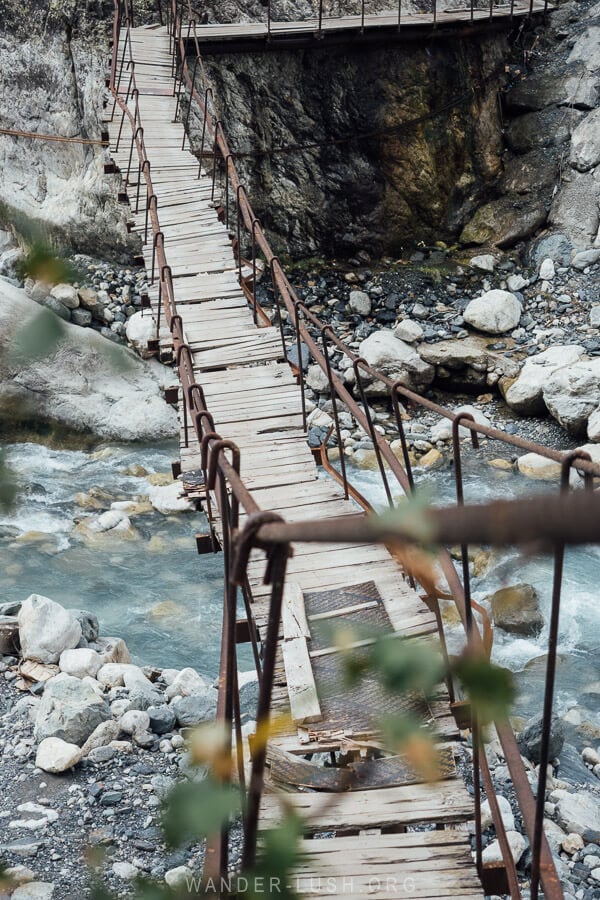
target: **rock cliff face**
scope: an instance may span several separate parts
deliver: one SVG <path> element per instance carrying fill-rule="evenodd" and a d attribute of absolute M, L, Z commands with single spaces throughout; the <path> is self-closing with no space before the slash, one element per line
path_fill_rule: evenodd
<path fill-rule="evenodd" d="M 102 98 L 108 51 L 109 25 L 112 19 L 112 4 L 106 0 L 78 4 L 70 0 L 50 4 L 43 14 L 35 3 L 0 0 L 0 120 L 4 127 L 28 132 L 94 139 L 101 137 Z M 0 135 L 0 223 L 7 222 L 26 235 L 42 236 L 72 249 L 113 257 L 126 253 L 130 243 L 125 226 L 125 210 L 117 203 L 115 185 L 103 174 L 104 154 L 101 147 L 74 143 L 52 142 Z"/>
<path fill-rule="evenodd" d="M 352 253 L 363 247 L 371 253 L 393 253 L 416 241 L 450 240 L 458 234 L 500 172 L 502 144 L 496 90 L 507 52 L 503 39 L 481 37 L 438 41 L 424 47 L 408 43 L 385 47 L 332 48 L 221 56 L 205 60 L 234 152 L 244 153 L 238 164 L 248 179 L 257 214 L 292 255 Z M 263 151 L 309 144 L 309 149 L 270 153 Z"/>

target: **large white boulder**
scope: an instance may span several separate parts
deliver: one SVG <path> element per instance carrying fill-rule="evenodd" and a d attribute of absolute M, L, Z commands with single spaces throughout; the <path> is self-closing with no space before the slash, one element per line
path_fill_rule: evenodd
<path fill-rule="evenodd" d="M 543 398 L 543 388 L 550 374 L 563 366 L 571 365 L 586 354 L 584 349 L 577 345 L 556 345 L 526 360 L 518 377 L 505 392 L 505 398 L 508 405 L 517 412 L 524 415 L 535 415 L 545 413 L 545 406 Z"/>
<path fill-rule="evenodd" d="M 150 486 L 148 493 L 149 499 L 152 505 L 156 510 L 164 515 L 168 515 L 174 513 L 193 511 L 194 507 L 193 503 L 184 497 L 180 497 L 182 490 L 181 482 L 177 481 L 167 485 L 156 485 Z"/>
<path fill-rule="evenodd" d="M 57 663 L 63 651 L 77 647 L 82 635 L 81 625 L 73 611 L 67 610 L 49 598 L 33 593 L 24 601 L 18 614 L 19 634 L 23 657 L 45 664 Z"/>
<path fill-rule="evenodd" d="M 135 313 L 128 319 L 126 327 L 126 335 L 129 342 L 142 358 L 149 358 L 152 354 L 148 349 L 148 342 L 156 337 L 156 322 L 151 312 L 148 310 L 144 312 L 140 311 Z"/>
<path fill-rule="evenodd" d="M 105 439 L 126 441 L 155 440 L 174 436 L 177 432 L 176 412 L 164 401 L 160 388 L 166 378 L 165 371 L 158 363 L 141 361 L 133 352 L 115 344 L 91 329 L 83 330 L 74 324 L 62 323 L 62 335 L 41 359 L 14 352 L 14 336 L 22 329 L 44 327 L 33 317 L 54 315 L 41 309 L 26 293 L 0 277 L 0 400 L 13 415 L 15 408 L 25 417 L 57 423 L 75 431 L 91 433 Z"/>
<path fill-rule="evenodd" d="M 600 357 L 587 360 L 582 360 L 572 365 L 559 368 L 550 374 L 543 387 L 543 397 L 545 405 L 551 414 L 564 428 L 575 434 L 584 433 L 588 419 L 600 405 Z"/>
<path fill-rule="evenodd" d="M 493 334 L 502 334 L 517 327 L 522 313 L 522 306 L 516 296 L 509 291 L 494 289 L 485 293 L 469 302 L 464 312 L 464 318 L 465 322 L 483 332 Z"/>
<path fill-rule="evenodd" d="M 36 756 L 36 767 L 46 772 L 55 774 L 63 772 L 71 768 L 79 762 L 82 756 L 81 748 L 75 744 L 67 742 L 59 738 L 53 737 L 49 737 L 41 741 L 38 748 Z"/>
<path fill-rule="evenodd" d="M 203 694 L 210 685 L 207 681 L 192 668 L 185 668 L 178 673 L 165 692 L 166 699 L 170 700 L 177 696 L 188 696 L 196 694 Z"/>
<path fill-rule="evenodd" d="M 584 792 L 571 793 L 561 789 L 554 791 L 551 795 L 551 800 L 556 803 L 556 809 L 558 824 L 569 832 L 582 835 L 587 831 L 600 832 L 600 800 L 590 793 Z"/>
<path fill-rule="evenodd" d="M 111 719 L 110 707 L 94 687 L 94 682 L 89 678 L 80 679 L 61 672 L 46 683 L 42 699 L 38 707 L 34 730 L 34 739 L 41 741 L 49 737 L 59 738 L 64 741 L 81 746 L 101 722 Z"/>
<path fill-rule="evenodd" d="M 59 661 L 59 667 L 61 671 L 78 678 L 83 678 L 87 676 L 94 678 L 103 663 L 103 658 L 94 650 L 89 648 L 67 649 L 61 655 Z"/>
<path fill-rule="evenodd" d="M 414 347 L 397 338 L 391 330 L 384 329 L 375 332 L 360 343 L 359 354 L 372 367 L 393 380 L 402 379 L 406 386 L 413 389 L 419 390 L 429 385 L 433 381 L 435 370 L 433 366 L 423 360 Z M 367 393 L 372 395 L 387 394 L 388 390 L 382 382 L 371 380 L 366 389 Z M 365 382 L 369 381 L 365 376 Z"/>

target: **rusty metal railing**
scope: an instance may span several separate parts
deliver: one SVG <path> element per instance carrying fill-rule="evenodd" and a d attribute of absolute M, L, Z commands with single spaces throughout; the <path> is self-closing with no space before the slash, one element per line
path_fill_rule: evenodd
<path fill-rule="evenodd" d="M 213 197 L 217 190 L 217 167 L 224 171 L 224 205 L 227 222 L 235 206 L 239 274 L 242 261 L 242 229 L 252 245 L 253 288 L 241 284 L 257 317 L 256 287 L 261 253 L 271 276 L 278 308 L 289 313 L 299 345 L 303 342 L 326 375 L 335 410 L 341 402 L 372 439 L 385 492 L 391 497 L 390 474 L 407 494 L 414 485 L 400 408 L 401 400 L 423 405 L 452 420 L 458 508 L 433 514 L 445 523 L 436 536 L 442 545 L 452 532 L 461 546 L 464 582 L 462 586 L 448 553 L 442 551 L 441 564 L 473 653 L 485 652 L 486 646 L 474 617 L 468 577 L 467 545 L 473 539 L 472 522 L 478 522 L 476 541 L 510 545 L 532 535 L 532 524 L 557 547 L 571 540 L 598 540 L 597 526 L 588 518 L 598 505 L 596 496 L 564 496 L 558 506 L 553 497 L 528 503 L 528 515 L 517 503 L 479 508 L 463 507 L 460 426 L 478 434 L 560 461 L 566 472 L 573 464 L 589 478 L 600 475 L 600 467 L 458 416 L 373 370 L 300 302 L 270 246 L 237 173 L 222 125 L 209 110 L 210 86 L 205 86 L 203 98 L 195 85 L 198 72 L 204 73 L 198 52 L 191 75 L 185 51 L 188 35 L 195 39 L 196 27 L 190 12 L 186 27 L 181 20 L 185 0 L 173 0 L 166 13 L 171 42 L 176 93 L 189 93 L 186 125 L 194 102 L 202 117 L 201 173 L 205 140 L 211 148 Z M 153 240 L 152 280 L 158 278 L 159 302 L 171 332 L 180 380 L 186 446 L 193 435 L 198 444 L 206 489 L 207 513 L 220 519 L 224 548 L 225 593 L 218 715 L 228 727 L 229 740 L 239 729 L 235 628 L 239 587 L 250 621 L 252 616 L 252 597 L 245 567 L 253 547 L 264 550 L 267 558 L 265 575 L 272 588 L 269 624 L 260 662 L 259 721 L 264 722 L 269 716 L 285 568 L 292 540 L 323 540 L 386 540 L 373 523 L 360 519 L 286 525 L 278 515 L 260 510 L 241 478 L 239 452 L 235 444 L 220 438 L 201 386 L 195 381 L 191 348 L 186 344 L 160 225 L 159 200 L 152 185 L 151 164 L 145 150 L 130 35 L 132 17 L 128 0 L 116 0 L 111 85 L 115 108 L 122 110 L 119 140 L 126 117 L 133 133 L 126 179 L 129 187 L 134 147 L 137 154 L 136 208 L 139 212 L 141 183 L 146 187 L 145 238 Z M 533 850 L 532 896 L 537 894 L 539 880 L 548 898 L 563 896 L 542 826 L 543 780 L 535 802 L 510 726 L 499 722 L 497 727 Z M 405 468 L 400 464 L 390 446 L 373 425 L 361 380 L 364 375 L 383 382 L 388 390 L 404 452 Z M 475 738 L 473 742 L 476 824 L 481 802 L 480 774 L 487 794 L 503 855 L 510 896 L 520 897 L 517 877 L 486 760 Z M 245 816 L 244 861 L 253 858 L 266 750 L 261 747 L 253 754 Z M 557 549 L 543 726 L 546 757 L 553 693 L 559 607 L 562 549 Z M 357 401 L 336 374 L 329 357 L 334 348 L 352 361 L 361 398 Z M 226 832 L 208 846 L 207 870 L 218 875 L 228 869 Z M 576 520 L 573 535 L 566 534 L 567 518 L 556 519 L 556 509 L 587 516 Z M 477 859 L 481 873 L 481 827 L 477 825 L 476 841 Z M 239 783 L 244 787 L 242 759 L 238 756 Z M 350 486 L 342 464 L 341 479 L 347 493 Z M 494 515 L 492 528 L 481 521 L 483 515 Z M 248 519 L 240 531 L 240 509 Z M 340 458 L 343 462 L 343 447 L 338 427 Z M 283 348 L 286 338 L 279 315 Z M 514 531 L 501 530 L 509 521 Z M 459 524 L 452 531 L 449 519 Z M 120 43 L 121 27 L 126 34 Z"/>

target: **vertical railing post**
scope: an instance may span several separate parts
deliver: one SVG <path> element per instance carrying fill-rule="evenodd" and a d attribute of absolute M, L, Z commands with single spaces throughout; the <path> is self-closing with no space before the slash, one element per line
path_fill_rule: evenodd
<path fill-rule="evenodd" d="M 332 332 L 331 325 L 324 325 L 320 331 L 326 366 L 326 370 L 332 403 L 332 411 L 338 445 L 340 466 L 342 475 L 345 499 L 349 498 L 348 484 L 344 451 L 344 447 L 341 435 L 341 431 L 337 409 L 337 397 L 329 353 L 327 338 L 327 332 Z"/>

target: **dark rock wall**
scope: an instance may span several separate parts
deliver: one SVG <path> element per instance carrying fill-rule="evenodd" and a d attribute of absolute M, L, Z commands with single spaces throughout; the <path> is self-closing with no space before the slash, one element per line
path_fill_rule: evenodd
<path fill-rule="evenodd" d="M 247 155 L 237 162 L 248 181 L 257 214 L 279 239 L 280 246 L 296 256 L 350 254 L 362 248 L 371 253 L 395 253 L 419 241 L 453 240 L 501 170 L 502 143 L 496 91 L 503 72 L 506 51 L 504 39 L 480 36 L 467 39 L 440 40 L 421 45 L 406 43 L 397 46 L 317 49 L 220 56 L 205 61 L 233 151 Z M 314 144 L 319 146 L 301 151 L 269 154 L 267 149 Z"/>

